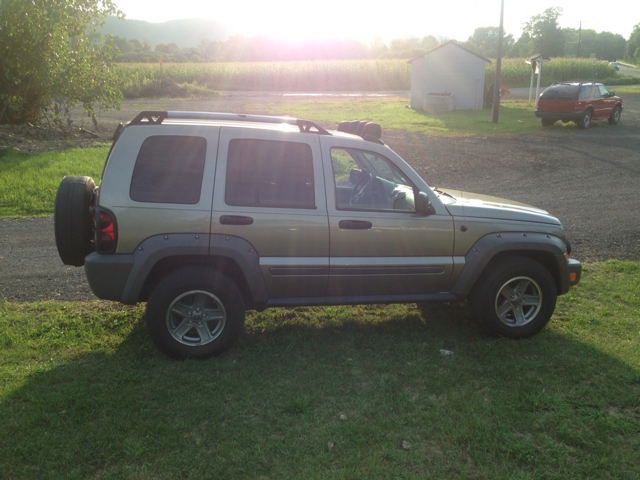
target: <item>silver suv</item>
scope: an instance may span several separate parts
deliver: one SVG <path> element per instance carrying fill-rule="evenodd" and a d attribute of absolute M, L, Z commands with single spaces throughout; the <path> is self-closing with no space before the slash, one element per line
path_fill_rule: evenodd
<path fill-rule="evenodd" d="M 89 284 L 97 297 L 129 304 L 147 301 L 147 332 L 160 350 L 174 358 L 207 358 L 226 350 L 242 331 L 246 309 L 347 304 L 468 301 L 473 315 L 489 334 L 517 338 L 528 337 L 543 329 L 553 313 L 557 297 L 579 282 L 582 265 L 569 257 L 570 249 L 560 222 L 541 209 L 502 199 L 430 187 L 411 167 L 381 141 L 380 125 L 361 121 L 342 122 L 336 131 L 328 131 L 312 122 L 292 118 L 192 112 L 143 112 L 127 125 L 118 127 L 98 188 L 90 177 L 65 177 L 58 188 L 55 207 L 55 233 L 59 252 L 64 264 L 84 266 Z"/>

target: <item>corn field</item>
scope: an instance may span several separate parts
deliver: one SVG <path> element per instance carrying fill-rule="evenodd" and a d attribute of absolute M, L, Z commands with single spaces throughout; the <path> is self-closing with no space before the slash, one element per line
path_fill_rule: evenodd
<path fill-rule="evenodd" d="M 567 82 L 571 81 L 582 82 L 607 80 L 616 75 L 614 67 L 604 62 L 597 62 L 595 68 L 591 59 L 554 58 L 548 62 L 544 62 L 542 69 L 542 76 L 541 81 L 544 86 L 556 82 Z M 501 67 L 501 84 L 510 87 L 522 87 L 530 85 L 532 67 L 522 59 L 503 59 Z M 495 60 L 491 65 L 487 66 L 485 74 L 485 85 L 493 85 L 495 76 Z M 538 82 L 536 75 L 533 82 Z"/>
<path fill-rule="evenodd" d="M 116 64 L 121 89 L 126 93 L 138 95 L 146 89 L 158 86 L 167 79 L 182 87 L 192 94 L 229 90 L 242 91 L 353 91 L 410 90 L 411 65 L 405 60 L 366 60 L 279 62 L 202 63 L 144 64 Z M 594 68 L 590 59 L 553 58 L 550 62 L 544 62 L 542 84 L 564 81 L 576 81 L 607 80 L 617 75 L 613 67 L 599 61 Z M 502 85 L 513 87 L 530 85 L 531 67 L 522 59 L 502 59 Z M 495 66 L 494 60 L 486 69 L 485 85 L 494 84 Z"/>
<path fill-rule="evenodd" d="M 289 91 L 408 90 L 410 86 L 410 66 L 406 60 L 364 60 L 356 61 L 269 62 L 253 63 L 248 62 L 222 63 L 165 64 L 162 68 L 156 64 L 117 64 L 117 69 L 123 91 L 136 91 L 159 83 L 162 77 L 167 77 L 180 85 L 188 85 L 211 90 L 262 91 Z"/>

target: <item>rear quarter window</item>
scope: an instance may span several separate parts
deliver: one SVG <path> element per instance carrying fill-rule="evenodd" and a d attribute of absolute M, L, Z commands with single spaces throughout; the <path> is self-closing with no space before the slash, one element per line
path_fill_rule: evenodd
<path fill-rule="evenodd" d="M 205 138 L 193 136 L 151 136 L 144 141 L 138 154 L 131 181 L 130 192 L 131 199 L 138 202 L 153 203 L 184 204 L 197 204 L 200 197 L 205 161 L 207 143 Z"/>

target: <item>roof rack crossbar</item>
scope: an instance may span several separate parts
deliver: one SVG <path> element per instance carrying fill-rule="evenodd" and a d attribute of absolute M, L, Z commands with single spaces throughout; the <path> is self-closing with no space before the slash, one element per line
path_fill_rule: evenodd
<path fill-rule="evenodd" d="M 327 135 L 331 135 L 328 131 L 311 121 L 287 117 L 256 115 L 234 114 L 228 113 L 206 112 L 174 111 L 146 111 L 141 113 L 130 123 L 134 125 L 156 125 L 161 124 L 164 119 L 205 120 L 240 121 L 259 123 L 280 124 L 287 124 L 298 127 L 301 132 L 312 132 L 312 128 L 316 130 L 318 134 Z"/>

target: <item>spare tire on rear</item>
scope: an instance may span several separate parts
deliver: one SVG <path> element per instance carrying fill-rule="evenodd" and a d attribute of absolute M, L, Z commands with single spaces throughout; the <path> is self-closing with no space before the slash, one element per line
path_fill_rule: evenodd
<path fill-rule="evenodd" d="M 90 209 L 93 205 L 95 184 L 91 177 L 83 176 L 68 176 L 63 178 L 58 188 L 55 201 L 54 216 L 54 225 L 56 244 L 60 257 L 65 265 L 83 266 L 85 257 L 94 250 L 93 237 L 93 221 Z"/>

